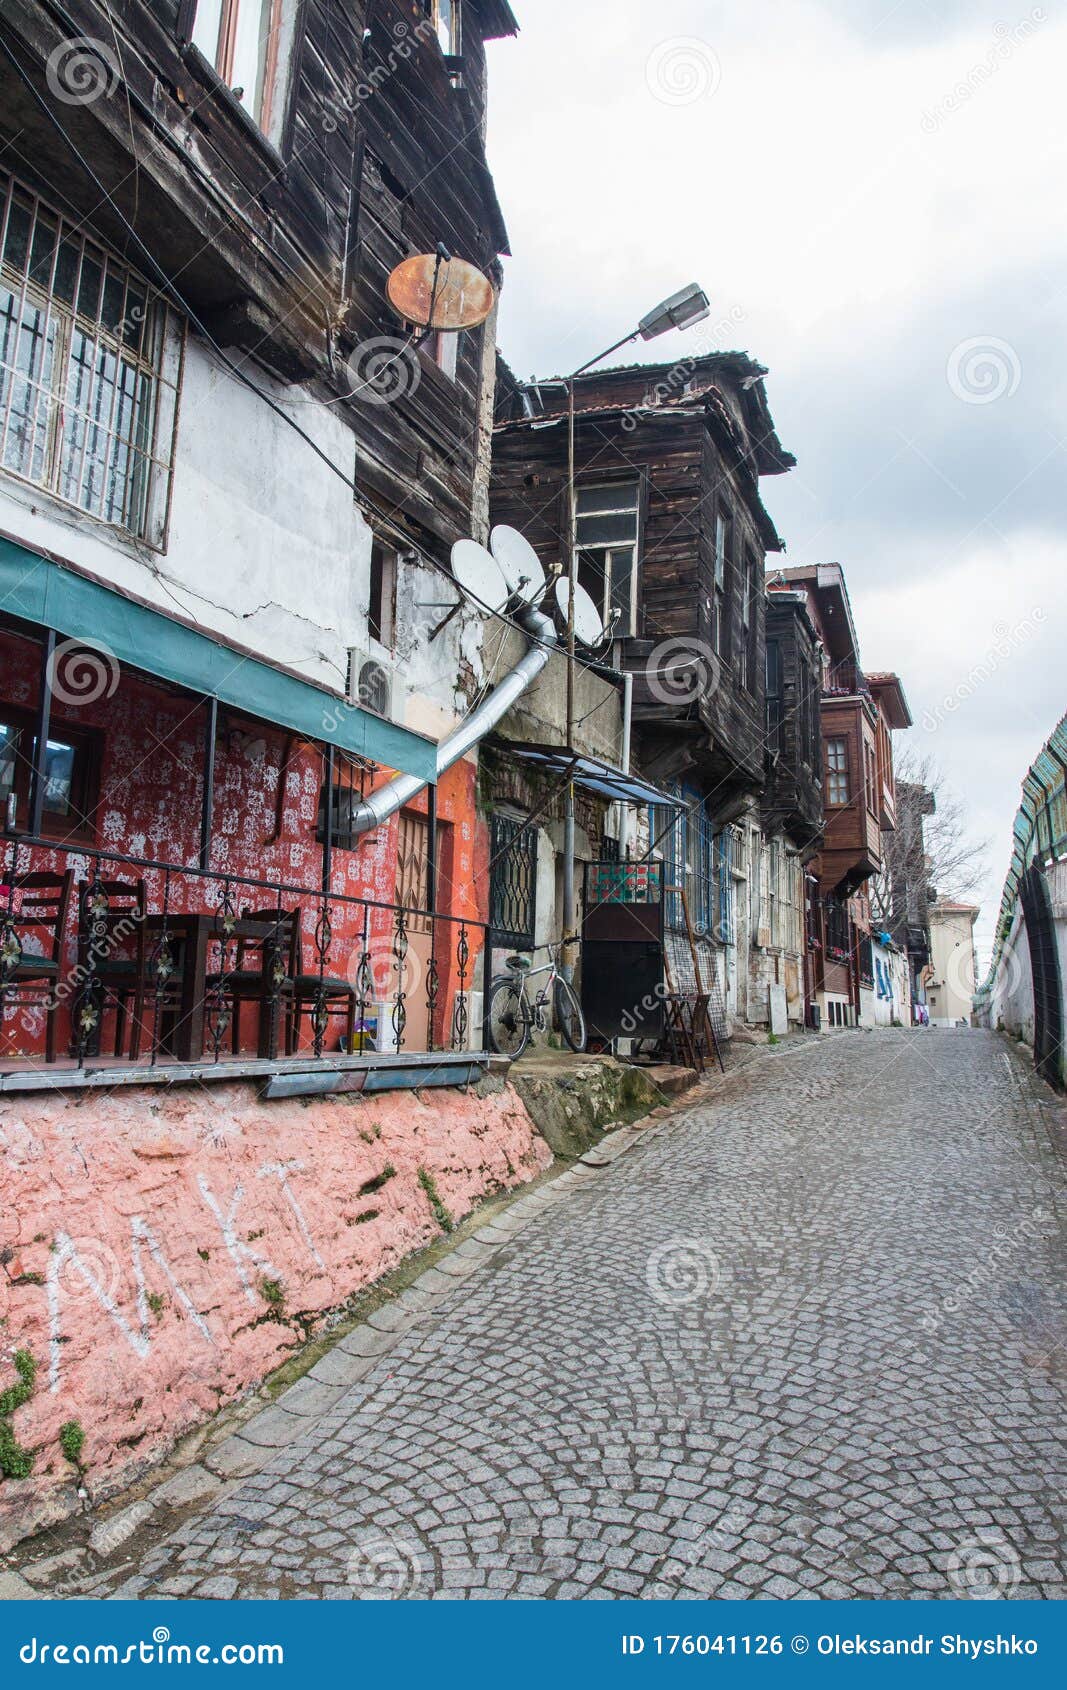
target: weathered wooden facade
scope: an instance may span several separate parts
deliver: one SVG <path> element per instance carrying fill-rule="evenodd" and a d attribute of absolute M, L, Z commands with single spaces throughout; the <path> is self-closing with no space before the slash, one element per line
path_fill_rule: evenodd
<path fill-rule="evenodd" d="M 822 842 L 823 820 L 821 731 L 820 727 L 821 665 L 817 634 L 808 615 L 803 594 L 780 591 L 768 593 L 766 608 L 766 783 L 762 800 L 763 821 L 770 832 L 782 831 L 806 861 L 816 854 Z"/>
<path fill-rule="evenodd" d="M 431 639 L 457 594 L 443 572 L 452 542 L 486 526 L 496 322 L 418 342 L 385 298 L 388 272 L 411 253 L 440 251 L 471 262 L 496 283 L 507 238 L 484 153 L 485 40 L 517 29 L 505 0 L 351 0 L 110 0 L 10 0 L 0 16 L 0 574 L 0 779 L 8 975 L 0 982 L 7 1055 L 25 1064 L 43 1047 L 77 1078 L 87 1061 L 129 1055 L 132 1013 L 143 1058 L 172 1058 L 203 1041 L 157 1037 L 150 1006 L 168 1014 L 152 951 L 121 959 L 145 976 L 129 1002 L 95 975 L 50 1004 L 22 896 L 37 875 L 57 883 L 45 933 L 51 974 L 78 971 L 87 940 L 85 885 L 130 885 L 153 931 L 218 910 L 223 943 L 213 1056 L 353 1053 L 394 1038 L 394 1054 L 480 1039 L 473 990 L 484 947 L 486 834 L 475 804 L 476 757 L 464 756 L 437 779 L 435 749 L 481 685 L 481 614 L 466 605 Z M 280 922 L 301 908 L 303 941 L 285 939 L 292 982 L 319 971 L 319 1026 L 294 1009 L 304 987 L 284 983 L 269 1030 L 226 978 L 258 967 L 252 933 L 230 940 L 234 918 L 272 902 Z M 400 812 L 366 833 L 349 825 L 360 801 L 397 770 L 425 782 Z M 446 1007 L 458 970 L 464 982 L 459 1026 Z M 79 690 L 68 677 L 88 660 L 96 678 Z M 217 935 L 204 979 L 220 967 Z"/>
<path fill-rule="evenodd" d="M 383 296 L 388 271 L 407 254 L 444 247 L 491 272 L 508 242 L 484 154 L 485 39 L 517 30 L 506 0 L 463 0 L 462 9 L 432 0 L 354 0 L 340 8 L 321 0 L 245 0 L 273 53 L 271 110 L 254 110 L 261 89 L 233 93 L 214 41 L 220 8 L 190 0 L 123 0 L 105 9 L 94 0 L 56 4 L 10 0 L 3 12 L 3 37 L 33 86 L 24 87 L 8 62 L 2 127 L 7 165 L 39 187 L 62 191 L 61 210 L 83 216 L 155 284 L 172 277 L 183 307 L 233 359 L 273 372 L 282 382 L 320 382 L 351 419 L 360 439 L 354 462 L 359 486 L 388 500 L 391 517 L 412 520 L 440 551 L 469 526 L 490 329 L 473 331 L 438 349 L 430 343 L 383 380 L 393 402 L 373 405 L 343 398 L 367 380 L 375 339 L 403 332 Z M 93 175 L 79 165 L 70 142 L 88 159 Z M 450 17 L 454 39 L 441 42 Z"/>
<path fill-rule="evenodd" d="M 762 367 L 742 353 L 700 357 L 677 366 L 633 366 L 585 375 L 576 382 L 576 469 L 579 576 L 606 616 L 615 610 L 618 663 L 634 674 L 633 707 L 643 769 L 654 779 L 697 777 L 704 786 L 717 820 L 762 787 L 764 763 L 764 557 L 783 545 L 759 496 L 759 477 L 786 472 L 795 461 L 777 440 L 767 405 Z M 566 391 L 559 382 L 522 387 L 500 383 L 491 495 L 494 518 L 523 528 L 548 566 L 565 568 L 568 544 Z"/>
<path fill-rule="evenodd" d="M 758 1022 L 768 1021 L 770 986 L 782 986 L 795 1019 L 803 1014 L 801 854 L 817 844 L 819 817 L 817 772 L 799 762 L 791 780 L 779 778 L 769 814 L 773 839 L 764 829 L 760 813 L 769 774 L 765 557 L 783 546 L 760 496 L 760 477 L 785 473 L 795 462 L 774 433 L 760 365 L 743 353 L 724 353 L 668 365 L 632 366 L 581 376 L 575 384 L 575 470 L 577 574 L 611 630 L 613 662 L 633 677 L 633 764 L 675 798 L 680 808 L 655 812 L 644 846 L 663 860 L 665 882 L 680 889 L 668 898 L 668 927 L 685 931 L 686 908 L 704 958 L 704 974 L 716 970 L 729 1011 Z M 567 569 L 569 519 L 567 390 L 563 382 L 516 383 L 505 369 L 499 381 L 492 486 L 493 518 L 525 528 L 548 570 Z M 817 684 L 810 627 L 799 640 L 790 635 L 790 687 L 817 709 L 804 687 Z M 782 698 L 780 728 L 794 736 L 793 705 Z"/>
<path fill-rule="evenodd" d="M 811 867 L 817 882 L 809 901 L 810 998 L 831 1025 L 858 1024 L 864 1009 L 864 995 L 877 989 L 871 953 L 872 924 L 866 886 L 882 869 L 882 836 L 896 825 L 891 732 L 911 726 L 911 718 L 898 676 L 888 673 L 866 676 L 861 666 L 858 639 L 843 571 L 838 563 L 780 570 L 770 584 L 772 600 L 801 598 L 820 645 L 822 666 L 820 720 L 822 755 L 823 844 Z"/>

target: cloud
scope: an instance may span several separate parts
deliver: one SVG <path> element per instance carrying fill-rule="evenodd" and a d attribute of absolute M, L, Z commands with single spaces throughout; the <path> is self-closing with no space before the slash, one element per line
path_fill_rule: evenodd
<path fill-rule="evenodd" d="M 842 0 L 834 5 L 621 0 L 581 5 L 541 0 L 523 12 L 521 37 L 491 49 L 490 152 L 513 243 L 501 313 L 502 348 L 519 374 L 565 372 L 619 336 L 657 299 L 693 278 L 708 288 L 715 318 L 733 320 L 736 344 L 769 365 L 768 394 L 781 437 L 800 462 L 792 474 L 764 482 L 763 493 L 795 563 L 837 558 L 846 569 L 867 663 L 900 671 L 917 716 L 934 707 L 989 653 L 997 628 L 1044 606 L 1050 619 L 1015 663 L 1004 663 L 938 729 L 933 750 L 998 856 L 986 899 L 996 905 L 1022 775 L 1065 707 L 1059 658 L 1067 631 L 1059 604 L 1067 556 L 1062 395 L 1067 387 L 1067 237 L 1053 165 L 1064 149 L 1061 89 L 1067 19 L 1041 7 L 992 12 L 945 0 Z M 691 342 L 671 335 L 634 355 L 670 361 Z"/>

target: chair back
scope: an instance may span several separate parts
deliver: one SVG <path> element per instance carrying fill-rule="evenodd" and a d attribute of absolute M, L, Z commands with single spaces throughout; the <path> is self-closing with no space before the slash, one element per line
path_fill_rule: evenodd
<path fill-rule="evenodd" d="M 82 881 L 79 885 L 79 947 L 84 953 L 94 944 L 99 958 L 109 959 L 115 954 L 128 954 L 127 940 L 136 937 L 134 951 L 138 960 L 143 959 L 145 947 L 145 919 L 147 912 L 146 886 L 143 877 L 133 882 L 120 879 Z M 95 913 L 90 906 L 90 899 L 94 892 L 101 895 L 104 905 Z"/>
<path fill-rule="evenodd" d="M 18 875 L 15 881 L 14 918 L 17 930 L 38 933 L 43 944 L 50 942 L 50 949 L 41 953 L 56 963 L 60 962 L 73 882 L 73 870 L 69 869 L 62 874 L 44 871 Z"/>
<path fill-rule="evenodd" d="M 240 937 L 238 941 L 237 970 L 253 971 L 262 967 L 264 947 L 273 949 L 276 943 L 288 978 L 294 978 L 299 973 L 302 948 L 301 931 L 301 906 L 279 912 L 277 906 L 259 910 L 246 908 L 242 911 L 242 919 L 272 924 L 272 932 L 262 938 Z"/>

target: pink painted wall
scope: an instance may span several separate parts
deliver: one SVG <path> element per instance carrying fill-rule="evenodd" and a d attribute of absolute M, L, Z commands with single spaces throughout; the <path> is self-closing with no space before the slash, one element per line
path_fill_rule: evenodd
<path fill-rule="evenodd" d="M 0 1316 L 0 1391 L 15 1381 L 14 1355 L 28 1349 L 37 1361 L 36 1388 L 11 1422 L 19 1445 L 36 1453 L 29 1479 L 0 1478 L 0 1548 L 71 1508 L 75 1475 L 58 1448 L 60 1426 L 75 1419 L 86 1432 L 83 1456 L 91 1495 L 107 1494 L 153 1465 L 175 1440 L 284 1361 L 311 1324 L 441 1233 L 417 1174 L 428 1169 L 449 1212 L 458 1220 L 488 1193 L 523 1183 L 550 1164 L 552 1155 L 510 1086 L 486 1096 L 454 1090 L 391 1094 L 366 1100 L 263 1103 L 247 1081 L 214 1086 L 17 1095 L 4 1099 L 0 1116 Z M 262 1289 L 268 1279 L 282 1285 L 285 1303 L 278 1320 Z M 360 1187 L 392 1167 L 396 1171 L 379 1190 L 360 1196 Z"/>

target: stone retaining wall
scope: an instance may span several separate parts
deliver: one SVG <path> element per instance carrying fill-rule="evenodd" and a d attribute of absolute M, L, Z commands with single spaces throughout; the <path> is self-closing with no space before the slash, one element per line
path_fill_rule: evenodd
<path fill-rule="evenodd" d="M 321 1099 L 263 1103 L 252 1084 L 35 1093 L 3 1099 L 0 1115 L 0 1549 L 81 1505 L 80 1489 L 95 1501 L 138 1479 L 183 1434 L 268 1374 L 334 1310 L 493 1193 L 526 1182 L 550 1164 L 552 1155 L 515 1090 L 497 1080 L 470 1089 L 388 1094 L 365 1100 Z"/>

